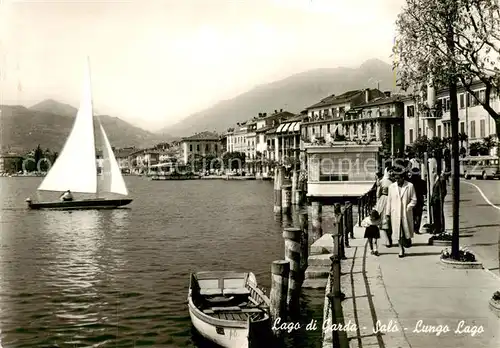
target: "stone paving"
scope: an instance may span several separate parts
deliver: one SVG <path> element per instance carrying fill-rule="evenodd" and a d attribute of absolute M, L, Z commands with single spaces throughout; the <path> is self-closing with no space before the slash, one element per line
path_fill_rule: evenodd
<path fill-rule="evenodd" d="M 349 339 L 350 347 L 418 348 L 485 347 L 500 348 L 500 320 L 489 309 L 488 302 L 494 292 L 500 288 L 500 279 L 493 274 L 482 269 L 452 269 L 442 264 L 439 259 L 442 247 L 427 245 L 429 234 L 415 235 L 412 248 L 408 249 L 406 258 L 398 258 L 398 247 L 389 248 L 383 247 L 384 240 L 379 241 L 379 256 L 371 255 L 363 237 L 363 228 L 355 227 L 355 239 L 350 241 L 351 248 L 346 249 L 347 259 L 342 261 L 342 272 L 341 287 L 347 298 L 342 303 L 345 321 L 356 324 L 357 330 L 347 332 Z M 323 347 L 331 347 L 330 336 L 326 335 Z M 449 219 L 450 205 L 445 210 Z"/>

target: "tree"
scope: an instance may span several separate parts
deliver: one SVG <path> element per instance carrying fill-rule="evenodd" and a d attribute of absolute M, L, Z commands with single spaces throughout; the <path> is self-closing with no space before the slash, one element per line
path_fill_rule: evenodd
<path fill-rule="evenodd" d="M 38 145 L 34 152 L 33 158 L 35 163 L 35 168 L 37 168 L 37 171 L 41 160 L 44 156 L 43 150 L 41 149 L 40 145 Z"/>
<path fill-rule="evenodd" d="M 482 141 L 484 145 L 484 146 L 487 150 L 487 154 L 489 154 L 491 149 L 494 148 L 497 144 L 497 142 L 490 136 L 486 136 L 488 137 L 484 137 Z"/>
<path fill-rule="evenodd" d="M 465 26 L 468 4 L 474 0 L 407 0 L 406 5 L 398 17 L 396 24 L 398 34 L 395 42 L 394 51 L 396 58 L 394 65 L 399 76 L 401 87 L 406 91 L 410 86 L 417 89 L 423 89 L 429 86 L 436 88 L 448 87 L 450 98 L 450 111 L 452 142 L 452 177 L 453 207 L 452 258 L 459 259 L 459 154 L 457 88 L 458 81 L 465 77 L 460 57 L 462 52 L 458 48 L 462 37 L 471 38 L 475 33 Z M 435 105 L 427 105 L 430 112 L 436 112 Z"/>
<path fill-rule="evenodd" d="M 465 143 L 468 139 L 468 135 L 465 133 L 459 133 L 459 139 L 461 148 L 462 147 L 464 147 L 464 141 Z"/>
<path fill-rule="evenodd" d="M 242 152 L 227 152 L 223 154 L 222 158 L 224 165 L 224 167 L 230 169 L 230 170 L 237 169 L 241 169 L 243 168 L 246 161 L 246 154 Z"/>
<path fill-rule="evenodd" d="M 410 49 L 409 44 L 419 44 L 411 48 L 414 52 L 410 55 L 406 53 L 403 59 L 407 62 L 418 61 L 420 66 L 430 62 L 430 66 L 423 69 L 416 67 L 403 69 L 400 73 L 404 75 L 404 83 L 408 85 L 411 80 L 421 79 L 421 73 L 425 71 L 434 73 L 437 77 L 445 75 L 438 69 L 444 65 L 455 66 L 454 75 L 465 89 L 478 104 L 482 106 L 495 121 L 497 138 L 500 139 L 500 113 L 492 109 L 491 98 L 499 96 L 500 86 L 500 13 L 498 0 L 438 0 L 433 2 L 429 0 L 407 0 L 408 9 L 413 10 L 413 14 L 405 10 L 405 17 L 412 19 L 397 24 L 399 28 L 408 24 L 412 25 L 407 31 L 415 34 L 411 40 L 401 41 L 398 50 L 408 53 Z M 455 13 L 452 25 L 454 34 L 450 41 L 454 48 L 454 53 L 451 57 L 446 50 L 443 39 L 446 35 L 446 29 L 443 14 L 452 12 L 443 10 L 447 7 L 453 7 Z M 485 93 L 484 97 L 473 91 L 473 84 L 480 81 L 485 87 Z M 430 41 L 424 42 L 420 39 L 424 36 Z M 419 25 L 418 30 L 413 30 L 415 24 Z"/>

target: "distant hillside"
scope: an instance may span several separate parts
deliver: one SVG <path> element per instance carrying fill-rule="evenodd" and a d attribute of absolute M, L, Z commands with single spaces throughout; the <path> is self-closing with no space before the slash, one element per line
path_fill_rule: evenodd
<path fill-rule="evenodd" d="M 54 151 L 60 151 L 71 130 L 77 110 L 71 106 L 51 100 L 47 100 L 37 104 L 30 109 L 23 106 L 0 105 L 0 144 L 4 148 L 10 148 L 17 151 L 33 150 L 39 143 L 42 148 L 48 148 Z M 143 147 L 148 147 L 158 143 L 173 140 L 169 136 L 155 134 L 134 126 L 116 117 L 104 116 L 98 116 L 105 129 L 112 146 L 117 147 L 126 147 L 130 146 Z M 100 141 L 98 136 L 95 141 Z M 63 114 L 54 113 L 59 112 Z"/>
<path fill-rule="evenodd" d="M 29 108 L 30 110 L 48 113 L 64 116 L 75 116 L 77 112 L 76 108 L 68 104 L 61 103 L 52 99 L 48 99 L 38 103 L 34 105 Z"/>
<path fill-rule="evenodd" d="M 317 69 L 293 75 L 282 80 L 259 86 L 230 100 L 221 101 L 211 108 L 193 114 L 172 126 L 164 128 L 161 132 L 185 136 L 198 132 L 209 130 L 223 131 L 228 127 L 238 122 L 247 120 L 261 112 L 271 113 L 275 110 L 283 109 L 294 113 L 298 113 L 309 106 L 332 94 L 340 94 L 349 90 L 368 88 L 377 88 L 377 81 L 379 81 L 381 91 L 401 92 L 395 86 L 393 73 L 391 65 L 377 59 L 372 59 L 364 63 L 357 69 L 344 67 L 334 68 Z"/>

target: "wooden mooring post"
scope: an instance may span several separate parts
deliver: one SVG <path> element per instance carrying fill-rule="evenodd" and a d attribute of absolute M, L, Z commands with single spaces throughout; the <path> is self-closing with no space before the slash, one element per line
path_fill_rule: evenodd
<path fill-rule="evenodd" d="M 301 236 L 301 269 L 304 274 L 308 266 L 309 248 L 309 238 L 308 227 L 309 227 L 307 210 L 299 213 L 299 229 L 302 231 Z"/>
<path fill-rule="evenodd" d="M 292 205 L 296 205 L 300 204 L 300 200 L 299 183 L 299 174 L 297 170 L 293 170 L 292 175 L 292 180 L 291 199 L 291 203 Z"/>
<path fill-rule="evenodd" d="M 278 260 L 272 262 L 271 269 L 271 280 L 270 303 L 270 307 L 271 325 L 278 319 L 282 322 L 286 321 L 287 315 L 287 301 L 289 280 L 290 268 L 290 262 L 285 260 Z M 279 330 L 273 333 L 279 335 Z"/>
<path fill-rule="evenodd" d="M 323 234 L 322 227 L 322 204 L 319 202 L 314 202 L 314 200 L 311 204 L 312 229 L 312 235 L 313 242 L 320 238 Z"/>
<path fill-rule="evenodd" d="M 258 320 L 256 321 L 252 320 L 252 317 L 249 317 L 247 321 L 248 329 L 248 337 L 247 335 L 248 343 L 248 348 L 257 348 L 264 347 L 270 344 L 270 342 L 273 342 L 274 340 L 272 336 L 272 330 L 271 328 L 273 324 L 269 325 L 269 320 Z"/>
<path fill-rule="evenodd" d="M 281 213 L 282 203 L 282 187 L 284 180 L 284 172 L 282 167 L 280 166 L 279 166 L 275 168 L 274 179 L 274 213 L 277 214 Z"/>
<path fill-rule="evenodd" d="M 289 314 L 294 314 L 298 308 L 301 287 L 304 276 L 301 267 L 302 245 L 301 247 L 302 231 L 300 228 L 291 227 L 293 228 L 285 228 L 283 232 L 283 237 L 285 240 L 285 260 L 290 262 L 290 269 L 287 302 L 288 310 Z"/>
<path fill-rule="evenodd" d="M 348 221 L 349 219 L 348 215 L 352 213 L 352 209 L 344 209 L 341 219 L 342 223 L 338 224 L 337 231 L 332 235 L 333 239 L 333 254 L 330 258 L 332 263 L 330 274 L 330 287 L 328 297 L 331 308 L 331 316 L 328 324 L 330 327 L 334 325 L 340 325 L 344 326 L 344 317 L 341 302 L 345 299 L 345 295 L 341 292 L 341 259 L 343 255 L 342 237 L 344 225 L 343 221 Z M 346 330 L 333 330 L 332 333 L 333 347 L 337 348 L 349 348 L 349 342 Z"/>
<path fill-rule="evenodd" d="M 292 185 L 286 184 L 281 186 L 282 199 L 281 202 L 282 203 L 281 210 L 283 214 L 289 215 L 291 212 L 291 206 L 292 208 L 291 201 L 291 197 Z"/>

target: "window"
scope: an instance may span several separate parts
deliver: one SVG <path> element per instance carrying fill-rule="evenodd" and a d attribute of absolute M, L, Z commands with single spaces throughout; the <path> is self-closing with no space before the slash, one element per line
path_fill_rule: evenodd
<path fill-rule="evenodd" d="M 216 152 L 218 151 L 218 147 L 216 143 L 214 146 L 215 153 Z"/>
<path fill-rule="evenodd" d="M 445 98 L 444 101 L 444 111 L 447 112 L 450 110 L 451 105 L 450 98 Z"/>
<path fill-rule="evenodd" d="M 442 128 L 441 130 L 441 125 L 438 125 L 437 128 L 437 137 L 441 138 L 442 136 L 442 132 L 441 134 Z"/>
<path fill-rule="evenodd" d="M 471 138 L 475 138 L 476 136 L 475 121 L 471 121 L 470 124 L 470 129 L 471 127 L 470 134 Z"/>
<path fill-rule="evenodd" d="M 460 109 L 466 108 L 465 107 L 465 96 L 464 94 L 460 94 L 459 99 L 459 105 Z"/>
<path fill-rule="evenodd" d="M 339 107 L 339 115 L 337 116 L 342 117 L 343 117 L 345 113 L 345 107 Z"/>
<path fill-rule="evenodd" d="M 348 181 L 349 179 L 348 171 L 349 171 L 350 164 L 348 161 L 329 159 L 331 158 L 322 158 L 319 163 L 320 169 L 319 181 Z"/>
<path fill-rule="evenodd" d="M 480 120 L 480 137 L 483 138 L 486 136 L 485 133 L 485 120 Z"/>
<path fill-rule="evenodd" d="M 190 144 L 190 152 L 194 151 L 193 150 L 193 146 L 194 145 Z"/>
<path fill-rule="evenodd" d="M 330 124 L 328 124 L 327 127 L 327 133 L 330 133 Z"/>
<path fill-rule="evenodd" d="M 414 138 L 413 129 L 409 129 L 409 143 L 412 144 L 414 140 Z"/>
<path fill-rule="evenodd" d="M 205 149 L 206 152 L 209 152 L 209 146 L 210 145 L 206 144 Z"/>
<path fill-rule="evenodd" d="M 460 133 L 464 134 L 465 132 L 465 122 L 460 122 Z"/>
<path fill-rule="evenodd" d="M 479 104 L 476 98 L 477 97 L 480 97 L 479 96 L 479 91 L 474 91 L 474 92 L 474 96 L 473 96 L 471 94 L 471 107 L 477 106 Z M 475 97 L 474 97 L 475 95 L 476 97 Z"/>
<path fill-rule="evenodd" d="M 414 105 L 408 105 L 407 108 L 407 117 L 414 117 L 415 115 L 415 109 Z"/>
<path fill-rule="evenodd" d="M 478 92 L 478 96 L 481 102 L 484 102 L 485 100 L 485 89 L 483 89 Z"/>
<path fill-rule="evenodd" d="M 197 149 L 198 153 L 200 150 L 200 146 L 201 145 L 197 144 Z"/>

